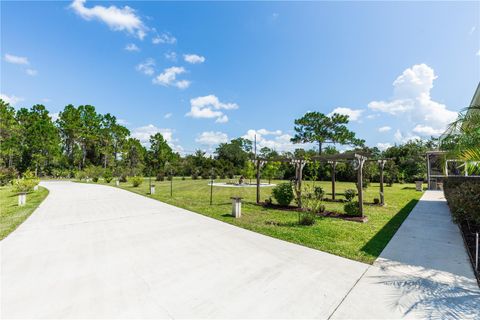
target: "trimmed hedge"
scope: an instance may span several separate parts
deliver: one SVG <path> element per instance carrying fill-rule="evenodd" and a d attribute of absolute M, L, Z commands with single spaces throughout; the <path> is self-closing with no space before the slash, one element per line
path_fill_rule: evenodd
<path fill-rule="evenodd" d="M 474 177 L 448 177 L 444 182 L 444 193 L 452 213 L 453 219 L 456 223 L 467 223 L 472 226 L 476 226 L 477 230 L 480 226 L 480 178 Z"/>

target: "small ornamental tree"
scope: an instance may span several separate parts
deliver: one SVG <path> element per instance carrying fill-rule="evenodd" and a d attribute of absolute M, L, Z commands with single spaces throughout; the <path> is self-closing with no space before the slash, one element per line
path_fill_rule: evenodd
<path fill-rule="evenodd" d="M 244 177 L 250 180 L 250 185 L 251 183 L 251 179 L 254 177 L 255 173 L 255 169 L 254 165 L 251 161 L 247 161 L 243 170 L 242 173 Z"/>
<path fill-rule="evenodd" d="M 270 185 L 272 179 L 276 177 L 280 168 L 281 164 L 280 162 L 267 162 L 263 170 L 263 176 L 268 179 Z"/>

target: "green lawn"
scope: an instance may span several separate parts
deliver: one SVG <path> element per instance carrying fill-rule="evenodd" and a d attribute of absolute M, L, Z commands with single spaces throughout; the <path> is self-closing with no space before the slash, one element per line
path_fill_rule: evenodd
<path fill-rule="evenodd" d="M 17 194 L 13 192 L 11 186 L 0 187 L 0 241 L 6 237 L 12 232 L 31 215 L 31 214 L 46 197 L 48 194 L 48 190 L 42 187 L 41 187 L 36 191 L 27 194 L 27 202 L 25 206 L 18 206 L 18 198 Z"/>
<path fill-rule="evenodd" d="M 338 219 L 318 217 L 314 226 L 301 226 L 297 224 L 298 218 L 298 213 L 263 208 L 255 204 L 255 188 L 235 188 L 213 187 L 213 205 L 209 205 L 210 197 L 210 187 L 207 180 L 196 180 L 175 178 L 173 182 L 173 197 L 170 196 L 170 181 L 159 182 L 152 180 L 156 187 L 156 194 L 152 196 L 148 195 L 149 184 L 147 179 L 140 187 L 134 188 L 130 182 L 120 184 L 121 188 L 208 216 L 240 227 L 274 237 L 348 258 L 372 264 L 418 201 L 423 193 L 415 191 L 414 184 L 396 184 L 391 187 L 385 187 L 385 200 L 388 205 L 384 207 L 365 205 L 365 214 L 370 220 L 366 223 L 351 222 Z M 236 219 L 230 216 L 231 208 L 230 196 L 239 196 L 244 198 L 242 209 L 242 218 Z M 365 202 L 373 202 L 373 198 L 378 197 L 379 185 L 374 183 L 365 192 Z M 325 202 L 326 210 L 343 212 L 343 204 L 339 203 Z M 355 189 L 355 183 L 337 182 L 337 194 L 348 188 Z M 262 201 L 270 196 L 272 187 L 263 187 L 260 192 Z M 331 197 L 331 182 L 315 182 L 323 186 L 327 193 L 326 197 Z M 341 194 L 336 198 L 344 198 Z M 115 186 L 113 181 L 109 184 Z"/>

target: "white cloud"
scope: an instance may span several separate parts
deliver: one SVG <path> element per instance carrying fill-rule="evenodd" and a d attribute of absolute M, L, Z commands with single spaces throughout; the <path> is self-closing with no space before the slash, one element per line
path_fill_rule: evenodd
<path fill-rule="evenodd" d="M 172 113 L 167 113 L 164 115 L 164 119 L 168 119 L 172 117 Z"/>
<path fill-rule="evenodd" d="M 196 142 L 201 144 L 204 145 L 212 146 L 217 145 L 221 143 L 225 143 L 228 142 L 228 137 L 226 133 L 221 132 L 207 131 L 208 132 L 203 132 L 199 135 L 197 137 L 195 140 Z"/>
<path fill-rule="evenodd" d="M 0 93 L 0 99 L 1 99 L 5 102 L 11 105 L 12 106 L 16 106 L 16 104 L 20 102 L 25 100 L 24 98 L 15 96 L 14 95 L 10 96 L 6 94 Z"/>
<path fill-rule="evenodd" d="M 410 141 L 413 140 L 418 140 L 422 139 L 417 135 L 414 135 L 410 133 L 403 133 L 399 130 L 397 130 L 394 135 L 395 140 L 401 143 L 405 143 Z"/>
<path fill-rule="evenodd" d="M 379 127 L 378 130 L 380 132 L 387 132 L 391 130 L 391 127 L 389 126 L 382 126 L 384 127 Z"/>
<path fill-rule="evenodd" d="M 148 58 L 143 62 L 139 64 L 136 66 L 136 70 L 150 76 L 154 74 L 154 70 L 155 62 L 152 58 Z"/>
<path fill-rule="evenodd" d="M 59 112 L 53 112 L 55 113 L 51 113 L 50 116 L 52 120 L 52 121 L 56 121 L 59 117 Z"/>
<path fill-rule="evenodd" d="M 28 68 L 28 69 L 25 70 L 26 74 L 30 76 L 35 76 L 39 73 L 38 72 L 37 70 Z"/>
<path fill-rule="evenodd" d="M 389 143 L 377 143 L 377 145 L 375 146 L 377 146 L 379 150 L 383 151 L 391 147 L 392 145 Z"/>
<path fill-rule="evenodd" d="M 472 28 L 471 28 L 469 33 L 470 35 L 474 33 L 476 29 L 476 26 L 472 26 Z"/>
<path fill-rule="evenodd" d="M 139 140 L 144 146 L 149 146 L 149 142 L 150 136 L 154 135 L 157 133 L 161 133 L 164 138 L 172 149 L 176 152 L 183 153 L 183 148 L 177 144 L 177 139 L 174 139 L 173 134 L 173 130 L 168 128 L 159 128 L 152 124 L 147 125 L 133 129 L 131 133 L 131 137 Z"/>
<path fill-rule="evenodd" d="M 183 56 L 185 61 L 192 64 L 197 64 L 202 63 L 205 61 L 205 57 L 194 54 L 184 54 Z"/>
<path fill-rule="evenodd" d="M 249 129 L 246 134 L 241 137 L 252 141 L 254 141 L 256 135 L 257 146 L 257 150 L 266 147 L 275 150 L 279 152 L 289 151 L 293 151 L 301 146 L 297 144 L 293 144 L 291 141 L 292 136 L 288 134 L 284 133 L 280 130 L 271 131 L 264 129 L 254 130 L 256 129 Z M 271 137 L 265 137 L 269 135 Z"/>
<path fill-rule="evenodd" d="M 90 20 L 95 19 L 103 22 L 109 26 L 113 31 L 124 31 L 130 34 L 134 35 L 140 39 L 144 38 L 148 29 L 144 24 L 140 17 L 136 14 L 135 10 L 127 6 L 120 8 L 113 5 L 107 7 L 99 5 L 96 5 L 90 8 L 85 7 L 86 0 L 74 0 L 70 6 L 79 16 L 86 20 Z"/>
<path fill-rule="evenodd" d="M 220 123 L 224 123 L 228 122 L 228 117 L 221 110 L 230 110 L 237 109 L 238 105 L 234 103 L 225 103 L 221 102 L 215 95 L 208 95 L 190 99 L 191 110 L 185 115 L 194 118 L 216 118 L 215 122 Z"/>
<path fill-rule="evenodd" d="M 127 51 L 133 52 L 132 51 L 138 52 L 139 51 L 140 51 L 139 47 L 133 43 L 130 43 L 126 45 L 124 49 Z"/>
<path fill-rule="evenodd" d="M 168 33 L 157 34 L 152 40 L 152 43 L 155 44 L 174 44 L 178 41 L 177 40 L 175 37 Z"/>
<path fill-rule="evenodd" d="M 447 125 L 456 119 L 458 113 L 447 109 L 445 105 L 435 101 L 431 98 L 430 94 L 434 81 L 437 77 L 433 69 L 425 64 L 417 64 L 403 71 L 401 75 L 397 77 L 393 83 L 393 99 L 389 101 L 373 101 L 368 104 L 368 107 L 373 110 L 390 114 L 396 116 L 402 121 L 412 122 L 414 126 L 418 125 L 431 127 L 436 132 L 443 131 Z"/>
<path fill-rule="evenodd" d="M 358 109 L 353 109 L 345 107 L 336 107 L 328 116 L 334 115 L 332 114 L 337 113 L 343 115 L 347 115 L 351 121 L 355 121 L 359 120 L 360 117 L 364 110 Z"/>
<path fill-rule="evenodd" d="M 416 125 L 412 132 L 414 132 L 420 135 L 425 136 L 438 136 L 442 134 L 443 134 L 444 130 L 440 129 L 435 129 L 429 126 L 422 125 L 418 124 L 420 125 Z"/>
<path fill-rule="evenodd" d="M 28 65 L 29 63 L 28 58 L 26 57 L 17 56 L 9 54 L 5 54 L 4 59 L 6 62 L 14 64 Z"/>
<path fill-rule="evenodd" d="M 166 59 L 171 61 L 176 62 L 177 60 L 177 56 L 176 52 L 170 51 L 172 52 L 166 52 L 164 55 Z"/>
<path fill-rule="evenodd" d="M 478 56 L 480 56 L 480 49 L 479 49 L 476 54 Z"/>
<path fill-rule="evenodd" d="M 187 72 L 186 71 L 183 67 L 178 67 L 174 66 L 166 69 L 160 74 L 152 80 L 154 84 L 157 84 L 165 86 L 173 86 L 182 89 L 188 88 L 190 84 L 190 81 L 186 80 L 177 80 L 177 75 L 183 74 Z"/>
<path fill-rule="evenodd" d="M 128 125 L 129 123 L 127 120 L 123 119 L 117 119 L 117 123 L 121 125 Z"/>

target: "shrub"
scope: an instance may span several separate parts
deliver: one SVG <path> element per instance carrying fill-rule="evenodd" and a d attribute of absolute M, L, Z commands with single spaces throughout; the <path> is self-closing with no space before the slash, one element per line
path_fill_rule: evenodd
<path fill-rule="evenodd" d="M 226 179 L 226 177 L 225 173 L 221 173 L 220 175 L 220 179 Z"/>
<path fill-rule="evenodd" d="M 318 212 L 321 213 L 325 212 L 325 205 L 321 204 L 318 209 Z"/>
<path fill-rule="evenodd" d="M 210 177 L 210 175 L 208 171 L 206 170 L 204 171 L 203 171 L 201 175 L 202 179 L 209 179 Z"/>
<path fill-rule="evenodd" d="M 4 186 L 11 182 L 16 176 L 17 178 L 18 172 L 12 167 L 8 168 L 0 168 L 0 186 Z"/>
<path fill-rule="evenodd" d="M 76 179 L 81 180 L 86 179 L 86 175 L 84 171 L 77 171 L 76 175 L 75 176 Z"/>
<path fill-rule="evenodd" d="M 345 202 L 344 209 L 345 213 L 350 216 L 360 216 L 359 202 L 357 201 L 350 201 L 346 203 Z"/>
<path fill-rule="evenodd" d="M 186 180 L 185 176 L 182 176 L 182 180 Z"/>
<path fill-rule="evenodd" d="M 93 177 L 92 180 L 94 182 L 98 182 L 99 178 L 97 177 Z"/>
<path fill-rule="evenodd" d="M 379 204 L 380 203 L 380 199 L 378 198 L 374 198 L 374 204 Z"/>
<path fill-rule="evenodd" d="M 106 183 L 110 183 L 112 181 L 113 177 L 112 171 L 110 170 L 106 170 L 104 173 L 103 177 Z"/>
<path fill-rule="evenodd" d="M 124 183 L 128 181 L 128 179 L 126 175 L 121 175 L 119 179 L 120 182 Z"/>
<path fill-rule="evenodd" d="M 18 193 L 24 193 L 31 192 L 33 189 L 38 183 L 38 179 L 30 179 L 23 177 L 25 178 L 18 179 L 14 179 L 13 182 L 13 190 Z"/>
<path fill-rule="evenodd" d="M 131 178 L 132 183 L 133 187 L 137 187 L 140 186 L 143 182 L 143 177 L 137 176 L 135 176 Z"/>
<path fill-rule="evenodd" d="M 171 175 L 167 176 L 167 181 L 172 181 L 173 177 L 174 176 Z"/>
<path fill-rule="evenodd" d="M 294 195 L 292 185 L 289 183 L 281 183 L 274 187 L 272 191 L 273 196 L 277 202 L 279 204 L 283 206 L 288 206 L 294 198 Z"/>
<path fill-rule="evenodd" d="M 370 185 L 370 181 L 369 179 L 365 179 L 362 184 L 362 189 L 367 189 Z"/>
<path fill-rule="evenodd" d="M 344 191 L 344 195 L 346 200 L 349 202 L 351 202 L 354 198 L 356 195 L 356 191 L 352 189 L 348 189 Z"/>
<path fill-rule="evenodd" d="M 197 180 L 198 178 L 198 173 L 194 172 L 193 174 L 192 172 L 192 180 Z"/>
<path fill-rule="evenodd" d="M 322 200 L 325 194 L 325 192 L 321 186 L 317 186 L 314 188 L 314 192 L 316 199 L 321 200 Z"/>
<path fill-rule="evenodd" d="M 444 193 L 452 213 L 453 220 L 457 223 L 467 223 L 472 227 L 477 226 L 477 230 L 480 229 L 480 196 L 480 179 L 476 178 L 458 177 L 448 177 L 444 183 Z"/>
<path fill-rule="evenodd" d="M 303 212 L 299 214 L 299 224 L 302 225 L 310 226 L 316 223 L 316 217 L 315 213 L 308 211 L 307 212 Z"/>
<path fill-rule="evenodd" d="M 230 172 L 227 174 L 227 175 L 229 179 L 234 179 L 234 173 Z"/>

